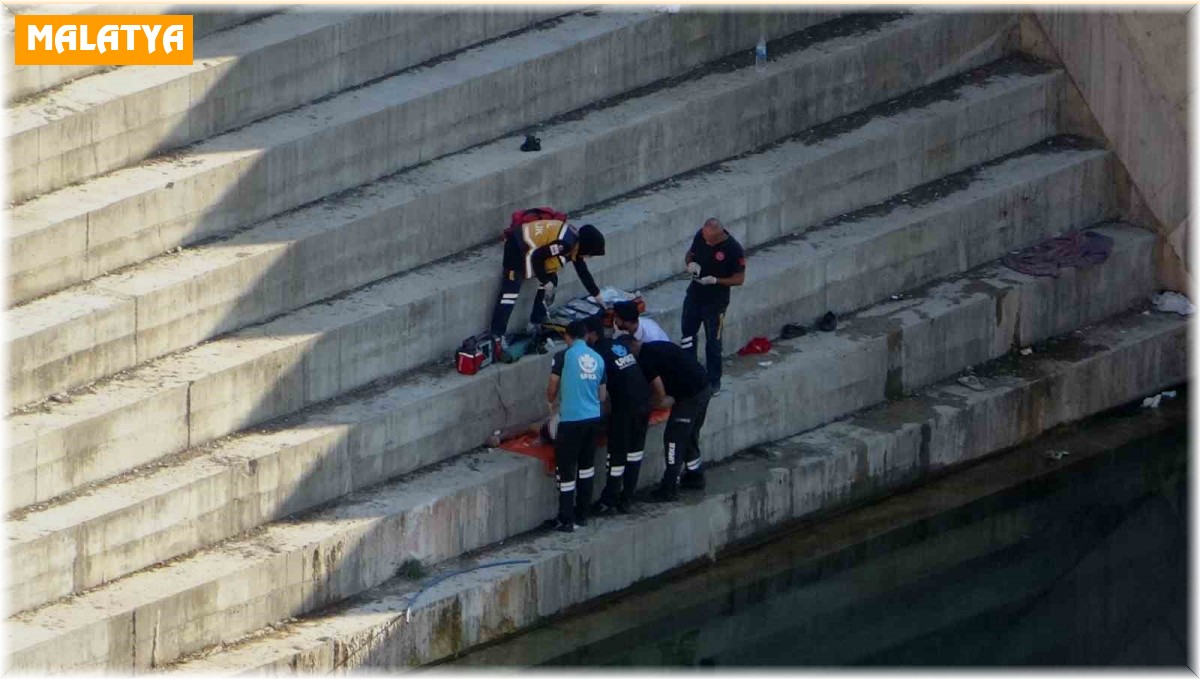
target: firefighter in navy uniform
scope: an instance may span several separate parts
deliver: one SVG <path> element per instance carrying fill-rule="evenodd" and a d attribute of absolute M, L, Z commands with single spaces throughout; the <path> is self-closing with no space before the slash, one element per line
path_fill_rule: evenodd
<path fill-rule="evenodd" d="M 721 356 L 721 337 L 725 312 L 730 300 L 730 288 L 744 284 L 746 263 L 744 251 L 740 243 L 728 233 L 717 219 L 709 218 L 695 236 L 685 258 L 686 269 L 694 278 L 687 290 L 682 310 L 681 327 L 681 346 L 696 356 L 696 338 L 702 324 L 705 330 L 705 365 L 713 397 L 720 393 L 722 371 Z"/>
<path fill-rule="evenodd" d="M 528 278 L 536 278 L 540 284 L 535 298 L 530 323 L 536 326 L 546 318 L 548 306 L 552 304 L 558 280 L 557 272 L 568 262 L 572 263 L 580 280 L 593 299 L 602 306 L 599 290 L 585 262 L 586 257 L 601 256 L 605 253 L 604 236 L 590 223 L 577 228 L 569 224 L 565 214 L 549 208 L 533 208 L 514 213 L 509 228 L 505 231 L 502 280 L 499 297 L 494 308 L 490 331 L 498 346 L 503 338 L 512 311 L 517 301 L 522 283 Z"/>
<path fill-rule="evenodd" d="M 636 490 L 651 413 L 650 400 L 651 388 L 628 345 L 629 340 L 604 338 L 602 323 L 598 317 L 588 322 L 588 344 L 604 359 L 610 409 L 607 428 L 608 475 L 600 498 L 593 507 L 594 514 L 628 513 L 633 495 Z"/>

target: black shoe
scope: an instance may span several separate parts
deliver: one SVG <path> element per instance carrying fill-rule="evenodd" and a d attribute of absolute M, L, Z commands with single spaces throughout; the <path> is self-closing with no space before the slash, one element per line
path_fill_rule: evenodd
<path fill-rule="evenodd" d="M 573 524 L 564 523 L 557 518 L 553 518 L 543 522 L 542 526 L 544 529 L 553 530 L 570 533 L 573 532 L 576 526 Z"/>
<path fill-rule="evenodd" d="M 808 332 L 802 325 L 789 323 L 784 325 L 781 331 L 781 338 L 785 340 L 803 336 Z"/>
<path fill-rule="evenodd" d="M 823 332 L 831 332 L 837 329 L 837 318 L 833 312 L 828 312 L 817 322 L 817 328 Z"/>
<path fill-rule="evenodd" d="M 655 502 L 669 502 L 678 500 L 679 496 L 678 488 L 661 483 L 650 493 L 650 499 Z"/>
<path fill-rule="evenodd" d="M 598 517 L 607 516 L 617 513 L 618 509 L 617 507 L 606 503 L 604 500 L 599 500 L 592 505 L 591 512 L 594 515 Z"/>
<path fill-rule="evenodd" d="M 680 483 L 680 488 L 687 490 L 704 490 L 706 486 L 706 481 L 703 472 L 696 472 L 692 473 L 685 473 L 682 477 Z"/>
<path fill-rule="evenodd" d="M 629 500 L 621 498 L 617 501 L 616 508 L 617 513 L 624 515 L 631 514 L 631 504 Z"/>
<path fill-rule="evenodd" d="M 575 527 L 586 527 L 588 524 L 588 518 L 585 516 L 577 516 L 575 519 Z"/>
<path fill-rule="evenodd" d="M 541 150 L 541 143 L 540 138 L 532 135 L 526 135 L 525 139 L 519 150 L 523 152 L 535 152 Z"/>

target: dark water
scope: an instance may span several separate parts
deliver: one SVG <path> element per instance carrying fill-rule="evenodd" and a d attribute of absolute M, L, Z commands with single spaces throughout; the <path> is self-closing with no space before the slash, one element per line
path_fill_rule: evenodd
<path fill-rule="evenodd" d="M 1159 422 L 1149 434 L 1135 433 L 1147 416 L 1144 412 L 1016 452 L 947 480 L 790 534 L 772 543 L 603 606 L 599 610 L 563 619 L 457 662 L 466 665 L 763 667 L 768 666 L 1179 666 L 1187 663 L 1187 421 Z M 1049 447 L 1072 446 L 1076 460 L 1057 471 L 1029 473 Z"/>

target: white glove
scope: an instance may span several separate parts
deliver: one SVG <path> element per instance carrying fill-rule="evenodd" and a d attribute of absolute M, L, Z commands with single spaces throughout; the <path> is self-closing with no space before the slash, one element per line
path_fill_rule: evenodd
<path fill-rule="evenodd" d="M 686 269 L 688 273 L 694 277 L 698 276 L 701 270 L 700 265 L 696 262 L 691 262 L 687 264 Z"/>
<path fill-rule="evenodd" d="M 598 295 L 599 296 L 591 297 L 591 298 L 597 305 L 603 309 L 607 310 L 609 308 L 605 301 L 604 301 L 603 297 Z"/>
<path fill-rule="evenodd" d="M 709 275 L 698 279 L 698 283 L 702 285 L 713 285 L 717 283 L 717 277 Z"/>
<path fill-rule="evenodd" d="M 540 287 L 544 294 L 544 305 L 549 306 L 553 303 L 555 296 L 555 286 L 553 282 L 548 281 Z"/>

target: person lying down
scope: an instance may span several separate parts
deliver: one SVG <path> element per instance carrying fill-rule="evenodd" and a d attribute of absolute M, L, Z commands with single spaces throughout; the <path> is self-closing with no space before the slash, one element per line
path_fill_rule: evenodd
<path fill-rule="evenodd" d="M 527 434 L 536 433 L 544 444 L 553 444 L 556 436 L 559 417 L 556 413 L 525 425 L 516 426 L 496 431 L 486 439 L 485 446 L 492 448 L 500 446 L 502 442 Z"/>

